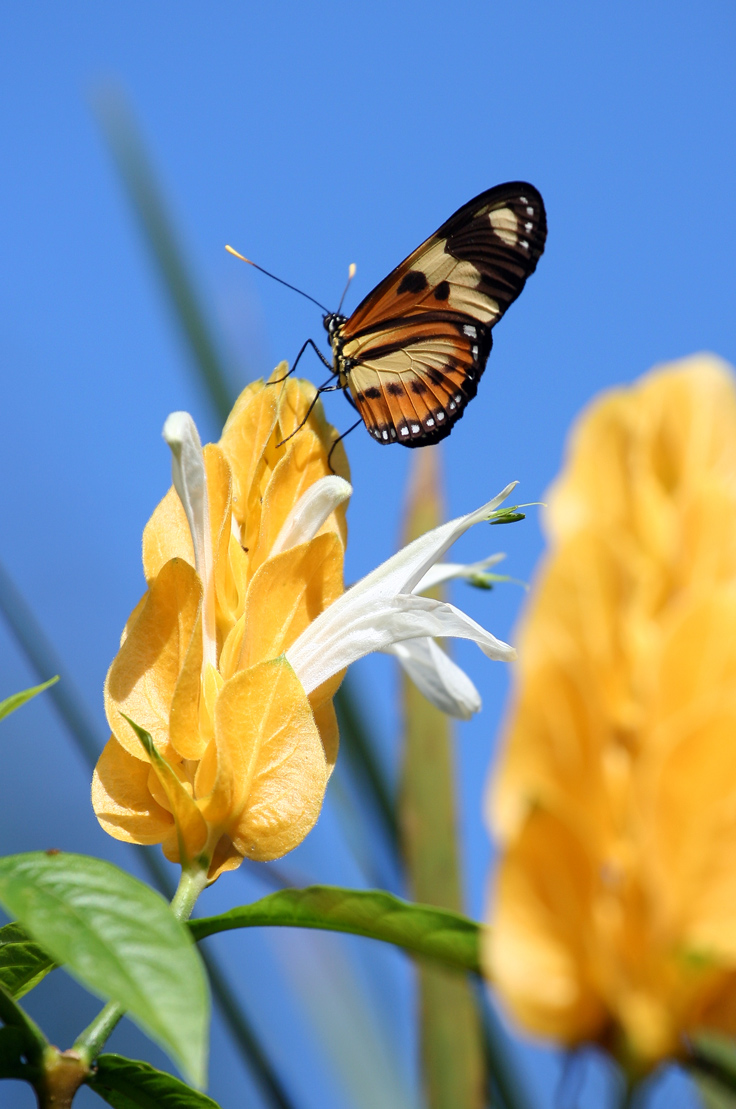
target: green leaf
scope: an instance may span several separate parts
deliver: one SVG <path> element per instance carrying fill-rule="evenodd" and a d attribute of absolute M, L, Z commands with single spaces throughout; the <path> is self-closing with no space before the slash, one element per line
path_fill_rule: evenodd
<path fill-rule="evenodd" d="M 98 1059 L 94 1073 L 87 1080 L 87 1084 L 115 1109 L 219 1109 L 216 1102 L 204 1094 L 193 1089 L 178 1079 L 144 1062 L 129 1059 L 116 1054 L 102 1054 Z"/>
<path fill-rule="evenodd" d="M 361 935 L 399 946 L 414 954 L 435 960 L 459 970 L 478 972 L 480 925 L 458 913 L 425 905 L 412 904 L 384 891 L 347 889 L 328 886 L 312 886 L 304 889 L 284 889 L 248 905 L 242 906 L 216 916 L 191 920 L 189 926 L 196 940 L 222 931 L 254 926 L 286 926 L 328 930 Z"/>
<path fill-rule="evenodd" d="M 41 852 L 0 858 L 0 902 L 43 947 L 93 994 L 120 1004 L 141 1027 L 168 1052 L 191 1081 L 204 1085 L 209 1001 L 204 969 L 185 927 L 175 918 L 165 900 L 147 886 L 108 862 L 84 856 Z"/>
<path fill-rule="evenodd" d="M 0 702 L 0 719 L 4 718 L 28 701 L 57 682 L 59 680 L 58 675 L 41 684 L 14 694 Z"/>
<path fill-rule="evenodd" d="M 20 925 L 15 922 L 0 928 L 0 985 L 14 998 L 20 998 L 36 986 L 56 965 L 54 961 L 39 945 L 32 941 Z"/>

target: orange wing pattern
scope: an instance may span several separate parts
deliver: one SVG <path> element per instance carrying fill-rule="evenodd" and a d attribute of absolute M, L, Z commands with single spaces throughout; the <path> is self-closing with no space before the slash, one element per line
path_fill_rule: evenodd
<path fill-rule="evenodd" d="M 544 249 L 547 221 L 541 196 L 532 185 L 516 182 L 492 188 L 462 207 L 373 290 L 348 319 L 336 318 L 330 333 L 335 368 L 371 434 L 380 443 L 400 442 L 411 447 L 428 445 L 446 437 L 476 391 L 492 345 L 491 329 L 521 291 Z"/>

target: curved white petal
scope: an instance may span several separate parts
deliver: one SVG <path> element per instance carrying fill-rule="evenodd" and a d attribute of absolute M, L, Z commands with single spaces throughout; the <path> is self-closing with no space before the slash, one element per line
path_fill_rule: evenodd
<path fill-rule="evenodd" d="M 384 651 L 395 643 L 422 637 L 455 637 L 473 640 L 489 658 L 507 661 L 516 658 L 516 652 L 511 646 L 499 640 L 472 619 L 453 606 L 443 602 L 410 594 L 388 597 L 359 595 L 360 583 L 331 605 L 308 626 L 285 654 L 308 694 L 343 668 L 374 651 Z"/>
<path fill-rule="evenodd" d="M 458 719 L 467 720 L 482 707 L 481 697 L 474 684 L 464 671 L 429 637 L 399 642 L 386 649 L 386 653 L 394 655 L 417 687 L 430 702 L 443 712 Z"/>
<path fill-rule="evenodd" d="M 352 587 L 349 594 L 363 596 L 370 595 L 374 598 L 394 596 L 411 592 L 433 564 L 440 559 L 453 543 L 473 525 L 486 519 L 510 493 L 518 483 L 513 481 L 501 493 L 477 510 L 433 529 L 406 546 Z"/>
<path fill-rule="evenodd" d="M 352 486 L 340 476 L 325 476 L 310 486 L 300 498 L 287 517 L 275 541 L 270 553 L 270 557 L 310 540 L 314 537 L 332 512 L 352 495 Z"/>
<path fill-rule="evenodd" d="M 185 512 L 192 537 L 195 557 L 195 566 L 203 585 L 203 637 L 205 661 L 216 665 L 216 634 L 214 596 L 213 562 L 205 465 L 200 438 L 194 420 L 188 412 L 179 411 L 170 414 L 165 422 L 162 434 L 172 453 L 172 480 Z"/>
<path fill-rule="evenodd" d="M 462 564 L 443 562 L 439 562 L 429 568 L 414 589 L 413 593 L 423 593 L 452 579 L 468 579 L 483 573 L 491 567 L 496 565 L 506 557 L 504 553 L 497 553 L 483 560 L 469 564 Z"/>

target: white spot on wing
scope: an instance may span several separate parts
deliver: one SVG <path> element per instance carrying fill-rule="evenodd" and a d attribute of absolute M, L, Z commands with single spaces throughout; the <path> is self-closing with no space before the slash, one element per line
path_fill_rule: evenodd
<path fill-rule="evenodd" d="M 521 239 L 520 244 L 525 250 L 529 250 L 529 244 L 527 240 L 522 240 Z"/>
<path fill-rule="evenodd" d="M 477 329 L 473 325 L 469 325 L 465 324 L 467 325 L 463 325 L 463 331 L 465 335 L 473 338 L 477 338 Z"/>
<path fill-rule="evenodd" d="M 448 407 L 452 412 L 456 407 L 456 406 L 455 402 L 451 400 L 448 405 Z"/>
<path fill-rule="evenodd" d="M 438 412 L 437 414 L 437 418 L 438 422 L 444 420 L 445 416 L 445 412 Z"/>
<path fill-rule="evenodd" d="M 477 360 L 479 351 L 479 349 L 477 345 L 473 345 L 472 350 L 472 356 L 474 360 Z"/>
<path fill-rule="evenodd" d="M 413 434 L 417 434 L 419 433 L 421 429 L 419 424 L 412 424 L 411 426 L 411 430 Z"/>
<path fill-rule="evenodd" d="M 389 437 L 388 431 L 385 428 L 382 432 L 382 436 L 383 440 L 387 441 Z"/>
<path fill-rule="evenodd" d="M 530 233 L 533 227 L 533 223 L 530 221 L 525 223 L 525 231 Z"/>
<path fill-rule="evenodd" d="M 528 202 L 526 197 L 523 196 L 519 198 L 521 203 L 523 204 L 527 204 Z"/>
<path fill-rule="evenodd" d="M 409 432 L 408 428 L 404 426 L 400 428 L 400 433 L 402 437 L 406 436 L 410 433 Z"/>
<path fill-rule="evenodd" d="M 433 427 L 436 421 L 432 418 L 430 417 L 426 419 L 426 426 L 429 427 Z"/>
<path fill-rule="evenodd" d="M 528 206 L 526 211 L 528 216 L 533 216 L 534 214 L 534 208 L 530 206 Z M 522 198 L 522 201 L 525 202 L 525 198 Z"/>

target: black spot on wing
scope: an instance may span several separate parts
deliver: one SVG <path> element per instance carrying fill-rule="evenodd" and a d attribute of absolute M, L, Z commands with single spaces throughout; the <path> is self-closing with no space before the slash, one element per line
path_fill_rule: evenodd
<path fill-rule="evenodd" d="M 424 383 L 420 378 L 416 378 L 411 380 L 410 384 L 410 388 L 412 392 L 419 395 L 423 394 L 427 392 L 427 387 Z"/>
<path fill-rule="evenodd" d="M 444 301 L 449 298 L 450 290 L 450 283 L 446 280 L 444 280 L 439 283 L 434 291 L 434 298 L 439 301 Z"/>
<path fill-rule="evenodd" d="M 425 289 L 428 283 L 426 275 L 422 271 L 414 270 L 410 270 L 402 279 L 397 289 L 397 294 L 401 294 L 407 292 L 414 294 L 418 293 Z"/>
<path fill-rule="evenodd" d="M 381 395 L 381 391 L 378 387 L 374 386 L 369 386 L 364 392 L 365 397 L 372 399 L 378 399 Z"/>
<path fill-rule="evenodd" d="M 404 392 L 404 388 L 399 382 L 392 381 L 387 384 L 386 388 L 388 393 L 392 395 L 397 396 Z"/>

